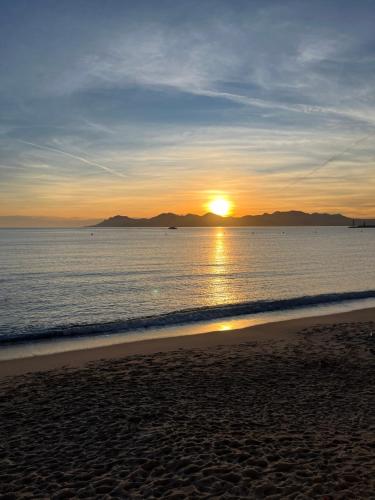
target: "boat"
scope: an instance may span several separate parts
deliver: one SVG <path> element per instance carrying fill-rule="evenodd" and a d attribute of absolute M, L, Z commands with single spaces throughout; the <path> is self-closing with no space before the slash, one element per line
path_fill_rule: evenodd
<path fill-rule="evenodd" d="M 174 230 L 179 229 L 175 226 L 171 226 L 167 228 L 170 230 Z"/>

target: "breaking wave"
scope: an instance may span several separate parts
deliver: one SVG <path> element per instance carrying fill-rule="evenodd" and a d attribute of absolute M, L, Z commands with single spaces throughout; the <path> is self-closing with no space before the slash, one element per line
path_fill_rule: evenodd
<path fill-rule="evenodd" d="M 296 309 L 304 307 L 326 305 L 348 301 L 375 298 L 375 290 L 323 294 L 273 300 L 259 300 L 240 303 L 179 310 L 161 314 L 113 321 L 101 323 L 79 324 L 66 324 L 49 328 L 31 327 L 20 332 L 1 335 L 0 344 L 26 342 L 36 340 L 89 336 L 118 333 L 151 328 L 159 328 L 192 323 L 202 321 L 206 321 L 236 316 L 256 314 L 277 311 Z"/>

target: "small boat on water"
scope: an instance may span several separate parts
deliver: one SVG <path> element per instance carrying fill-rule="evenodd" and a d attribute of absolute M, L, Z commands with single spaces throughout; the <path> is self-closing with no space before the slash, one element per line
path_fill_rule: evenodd
<path fill-rule="evenodd" d="M 167 228 L 170 230 L 177 230 L 178 228 L 174 226 L 171 226 Z"/>

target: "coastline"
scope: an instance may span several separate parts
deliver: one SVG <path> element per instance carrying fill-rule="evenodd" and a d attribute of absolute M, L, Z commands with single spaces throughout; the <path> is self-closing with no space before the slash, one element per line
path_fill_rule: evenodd
<path fill-rule="evenodd" d="M 229 346 L 248 341 L 276 341 L 281 340 L 293 343 L 296 339 L 294 334 L 303 329 L 318 325 L 327 325 L 342 322 L 364 322 L 375 321 L 375 307 L 367 308 L 318 316 L 310 316 L 294 319 L 264 323 L 244 328 L 225 331 L 214 331 L 206 333 L 150 339 L 85 349 L 81 349 L 9 360 L 0 360 L 0 378 L 32 372 L 54 370 L 62 368 L 79 368 L 90 362 L 120 358 L 136 355 L 148 355 L 160 352 L 169 352 L 181 349 L 205 349 L 220 345 Z"/>
<path fill-rule="evenodd" d="M 1 363 L 0 434 L 2 469 L 0 476 L 0 496 L 6 498 L 109 498 L 168 498 L 175 500 L 213 498 L 295 499 L 304 498 L 344 499 L 351 498 L 372 498 L 375 490 L 374 462 L 374 400 L 375 308 L 271 323 L 239 330 L 153 340 Z"/>

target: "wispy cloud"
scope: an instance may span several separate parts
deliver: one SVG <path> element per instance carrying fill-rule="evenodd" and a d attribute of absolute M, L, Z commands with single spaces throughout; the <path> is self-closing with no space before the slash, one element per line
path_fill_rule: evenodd
<path fill-rule="evenodd" d="M 322 194 L 323 205 L 346 209 L 339 191 L 350 190 L 358 208 L 371 206 L 368 189 L 375 179 L 373 142 L 360 139 L 371 134 L 375 127 L 375 41 L 372 21 L 375 10 L 371 3 L 313 2 L 239 1 L 234 4 L 222 1 L 168 4 L 161 2 L 155 10 L 153 2 L 119 2 L 111 6 L 95 0 L 89 3 L 66 0 L 62 9 L 57 5 L 25 5 L 25 20 L 19 17 L 10 0 L 4 0 L 7 23 L 0 21 L 0 58 L 6 70 L 0 75 L 0 197 L 7 209 L 29 197 L 35 210 L 57 209 L 68 199 L 82 210 L 105 210 L 104 215 L 134 207 L 137 213 L 162 203 L 183 206 L 185 191 L 187 205 L 200 199 L 200 185 L 212 184 L 212 189 L 230 188 L 244 210 L 314 204 Z M 336 193 L 330 179 L 336 176 Z M 82 175 L 88 187 L 82 187 Z"/>
<path fill-rule="evenodd" d="M 323 169 L 332 163 L 344 158 L 346 154 L 353 151 L 358 146 L 371 138 L 375 136 L 375 130 L 372 134 L 367 134 L 359 139 L 356 140 L 350 144 L 343 150 L 338 152 L 331 156 L 327 159 L 313 168 L 314 169 L 309 170 L 302 175 L 294 179 L 285 187 L 287 188 L 307 179 Z"/>
<path fill-rule="evenodd" d="M 127 178 L 127 176 L 120 172 L 118 172 L 109 167 L 88 159 L 57 148 L 43 145 L 19 139 L 19 142 L 33 147 L 41 150 L 48 151 L 62 155 L 73 159 L 86 164 L 87 165 L 97 168 L 110 174 L 114 176 L 123 178 Z"/>

